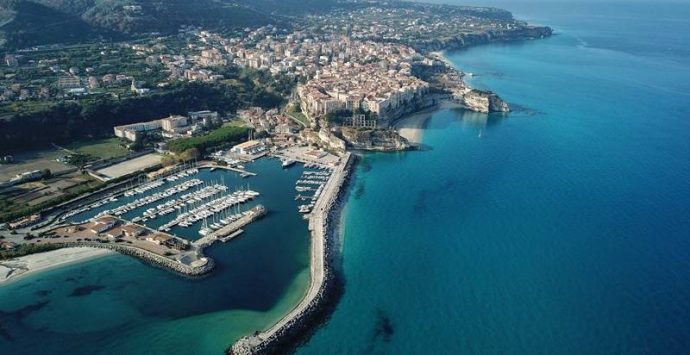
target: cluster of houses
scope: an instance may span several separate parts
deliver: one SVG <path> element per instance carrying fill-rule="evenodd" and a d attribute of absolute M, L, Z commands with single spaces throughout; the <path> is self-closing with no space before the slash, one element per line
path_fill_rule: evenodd
<path fill-rule="evenodd" d="M 356 41 L 330 34 L 316 35 L 306 31 L 297 31 L 286 35 L 273 26 L 265 26 L 250 32 L 242 38 L 224 38 L 216 34 L 202 31 L 197 34 L 200 41 L 206 45 L 194 62 L 201 67 L 223 66 L 231 63 L 243 67 L 266 70 L 274 74 L 281 73 L 290 76 L 297 76 L 309 79 L 298 91 L 303 112 L 311 116 L 320 116 L 331 112 L 343 110 L 361 110 L 370 112 L 382 119 L 394 114 L 401 107 L 419 98 L 429 90 L 429 83 L 412 76 L 412 64 L 426 59 L 407 45 L 366 41 Z"/>
<path fill-rule="evenodd" d="M 97 219 L 91 224 L 89 231 L 97 236 L 104 236 L 112 240 L 118 240 L 123 238 L 144 240 L 158 245 L 162 245 L 172 249 L 183 250 L 189 249 L 189 243 L 169 235 L 157 232 L 152 232 L 141 226 L 133 224 L 122 224 L 120 220 L 109 216 L 105 216 Z"/>
<path fill-rule="evenodd" d="M 252 126 L 256 131 L 265 131 L 271 134 L 284 135 L 293 135 L 299 132 L 300 126 L 291 118 L 285 114 L 281 113 L 276 109 L 272 109 L 266 111 L 259 107 L 254 107 L 247 109 L 238 111 L 237 113 L 240 118 Z"/>

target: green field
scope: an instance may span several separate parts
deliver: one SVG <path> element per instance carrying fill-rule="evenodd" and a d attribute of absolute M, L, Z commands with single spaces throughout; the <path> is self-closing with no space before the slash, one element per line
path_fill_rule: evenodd
<path fill-rule="evenodd" d="M 114 137 L 112 138 L 101 139 L 74 143 L 64 148 L 66 148 L 80 154 L 88 155 L 102 159 L 108 159 L 125 156 L 130 152 L 120 144 L 120 138 Z"/>

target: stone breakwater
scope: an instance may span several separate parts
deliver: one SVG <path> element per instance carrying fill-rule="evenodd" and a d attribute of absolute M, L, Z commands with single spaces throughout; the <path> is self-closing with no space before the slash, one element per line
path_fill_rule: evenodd
<path fill-rule="evenodd" d="M 336 294 L 338 282 L 337 275 L 333 262 L 337 256 L 335 239 L 338 229 L 338 222 L 345 192 L 356 158 L 350 153 L 346 153 L 343 159 L 343 163 L 336 169 L 327 183 L 320 198 L 317 202 L 310 218 L 309 223 L 312 235 L 311 276 L 310 287 L 301 302 L 289 313 L 269 329 L 240 339 L 228 350 L 228 354 L 263 354 L 276 353 L 289 347 L 305 333 L 318 323 L 319 315 L 330 301 Z"/>
<path fill-rule="evenodd" d="M 209 272 L 214 268 L 215 264 L 213 259 L 207 258 L 207 263 L 201 266 L 194 267 L 160 255 L 138 248 L 125 245 L 97 243 L 91 243 L 85 242 L 83 243 L 59 243 L 51 244 L 59 248 L 74 247 L 82 247 L 99 248 L 112 250 L 122 254 L 138 258 L 151 265 L 177 273 L 184 276 L 200 276 Z"/>

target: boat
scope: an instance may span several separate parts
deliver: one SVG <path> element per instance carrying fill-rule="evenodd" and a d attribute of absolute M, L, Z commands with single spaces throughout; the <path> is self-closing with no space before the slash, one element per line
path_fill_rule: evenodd
<path fill-rule="evenodd" d="M 282 160 L 282 167 L 285 168 L 289 167 L 295 164 L 296 161 L 294 160 L 288 159 L 284 159 L 286 160 Z"/>

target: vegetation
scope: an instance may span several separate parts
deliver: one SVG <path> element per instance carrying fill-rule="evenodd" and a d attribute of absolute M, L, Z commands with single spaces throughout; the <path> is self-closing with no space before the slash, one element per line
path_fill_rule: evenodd
<path fill-rule="evenodd" d="M 287 114 L 293 118 L 300 122 L 305 126 L 309 126 L 309 119 L 301 112 L 288 112 Z"/>
<path fill-rule="evenodd" d="M 203 108 L 220 112 L 225 115 L 234 113 L 239 107 L 246 106 L 276 107 L 283 102 L 282 92 L 268 85 L 264 86 L 262 77 L 255 72 L 235 71 L 228 74 L 236 78 L 230 83 L 177 83 L 170 90 L 146 96 L 118 99 L 107 96 L 78 102 L 67 101 L 59 102 L 46 109 L 34 112 L 20 113 L 6 120 L 0 120 L 0 154 L 31 148 L 45 147 L 52 143 L 64 144 L 79 140 L 107 136 L 111 136 L 113 126 L 160 118 L 175 113 L 182 113 Z"/>
<path fill-rule="evenodd" d="M 27 255 L 37 253 L 58 249 L 59 247 L 49 244 L 19 244 L 14 250 L 4 251 L 0 252 L 0 260 L 6 260 Z"/>
<path fill-rule="evenodd" d="M 81 154 L 96 157 L 99 159 L 110 159 L 125 156 L 130 152 L 123 143 L 120 138 L 104 138 L 106 139 L 101 139 L 79 142 L 68 145 L 66 148 L 79 154 Z"/>
<path fill-rule="evenodd" d="M 248 135 L 248 128 L 235 126 L 223 126 L 207 134 L 195 137 L 187 138 L 183 138 L 171 141 L 169 144 L 169 149 L 176 153 L 181 153 L 186 152 L 191 149 L 196 149 L 203 154 L 207 149 L 237 144 L 243 140 Z"/>
<path fill-rule="evenodd" d="M 155 32 L 166 33 L 175 33 L 181 25 L 194 25 L 214 30 L 235 29 L 264 25 L 286 23 L 283 15 L 325 10 L 336 4 L 335 0 L 169 0 L 162 1 L 142 0 L 97 0 L 0 0 L 1 19 L 4 25 L 0 26 L 0 37 L 5 36 L 5 48 L 14 49 L 38 45 L 58 43 L 70 43 L 90 41 L 100 38 L 116 39 L 133 37 L 138 34 Z"/>

